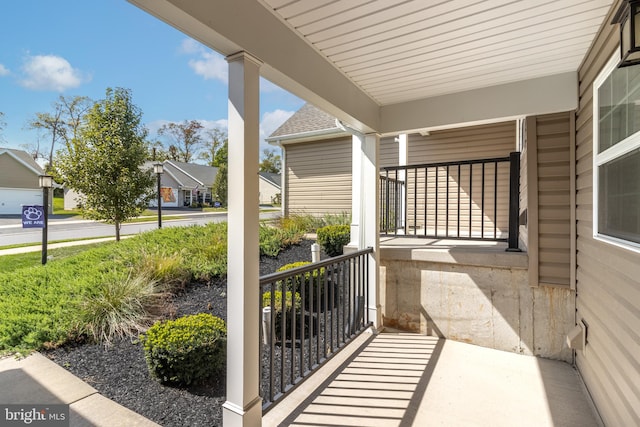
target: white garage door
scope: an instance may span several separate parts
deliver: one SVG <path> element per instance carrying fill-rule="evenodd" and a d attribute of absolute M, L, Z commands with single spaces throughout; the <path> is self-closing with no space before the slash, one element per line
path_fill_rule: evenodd
<path fill-rule="evenodd" d="M 22 213 L 21 209 L 22 205 L 42 205 L 42 190 L 36 189 L 14 189 L 0 188 L 0 214 L 15 214 L 19 215 Z"/>

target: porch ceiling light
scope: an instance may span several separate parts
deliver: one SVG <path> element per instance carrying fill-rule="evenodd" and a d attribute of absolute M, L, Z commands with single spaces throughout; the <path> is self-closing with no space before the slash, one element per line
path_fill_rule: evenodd
<path fill-rule="evenodd" d="M 621 60 L 617 67 L 622 67 L 640 64 L 640 0 L 624 0 L 613 18 L 612 24 L 620 24 L 620 38 Z"/>

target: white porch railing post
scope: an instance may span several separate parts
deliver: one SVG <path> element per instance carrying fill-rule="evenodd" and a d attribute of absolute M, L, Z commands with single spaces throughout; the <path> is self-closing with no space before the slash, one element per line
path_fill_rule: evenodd
<path fill-rule="evenodd" d="M 259 70 L 261 62 L 244 52 L 228 56 L 229 70 L 228 132 L 229 141 L 228 148 L 228 251 L 227 322 L 228 335 L 227 348 L 227 396 L 223 408 L 223 427 L 250 427 L 261 426 L 262 406 L 259 394 L 259 370 L 260 358 L 259 327 L 260 323 L 259 302 L 259 231 L 258 177 L 257 170 L 259 162 Z"/>
<path fill-rule="evenodd" d="M 406 192 L 407 186 L 406 179 L 407 177 L 406 170 L 403 169 L 399 171 L 397 179 L 405 183 L 401 187 L 400 195 L 399 196 L 401 200 L 401 208 L 399 214 L 401 219 L 399 224 L 403 229 L 405 234 L 407 234 L 405 221 L 406 215 Z M 408 134 L 400 134 L 398 137 L 399 159 L 398 166 L 408 166 Z"/>

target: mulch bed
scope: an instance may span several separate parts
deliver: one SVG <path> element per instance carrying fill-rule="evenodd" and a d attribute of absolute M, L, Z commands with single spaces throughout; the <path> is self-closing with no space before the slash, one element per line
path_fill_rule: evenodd
<path fill-rule="evenodd" d="M 82 343 L 68 345 L 43 353 L 49 358 L 95 388 L 104 396 L 165 427 L 178 426 L 222 426 L 222 405 L 225 400 L 225 374 L 204 384 L 186 388 L 179 388 L 164 386 L 149 377 L 141 344 L 134 339 L 117 339 L 110 347 Z M 174 298 L 173 303 L 176 317 L 200 313 L 210 313 L 226 320 L 226 280 L 222 278 L 207 284 L 195 283 L 188 286 L 185 292 Z M 275 258 L 261 257 L 260 274 L 264 275 L 275 271 L 283 265 L 294 262 L 311 260 L 311 241 L 306 240 L 283 251 Z"/>

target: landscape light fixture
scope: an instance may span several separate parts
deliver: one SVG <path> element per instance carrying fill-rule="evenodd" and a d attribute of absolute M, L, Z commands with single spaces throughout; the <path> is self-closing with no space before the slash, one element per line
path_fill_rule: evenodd
<path fill-rule="evenodd" d="M 161 194 L 161 176 L 163 173 L 163 163 L 159 162 L 154 164 L 154 171 L 157 175 L 157 188 L 158 198 L 157 202 L 158 214 L 158 228 L 162 228 L 162 212 L 161 203 L 162 199 Z"/>
<path fill-rule="evenodd" d="M 53 177 L 49 175 L 39 175 L 39 185 L 43 190 L 43 206 L 44 222 L 44 226 L 42 230 L 42 265 L 45 265 L 47 261 L 48 225 L 48 218 L 49 194 L 50 190 L 53 186 Z"/>
<path fill-rule="evenodd" d="M 611 23 L 614 24 L 620 24 L 620 47 L 621 59 L 618 68 L 640 64 L 640 0 L 624 0 L 615 15 Z"/>

